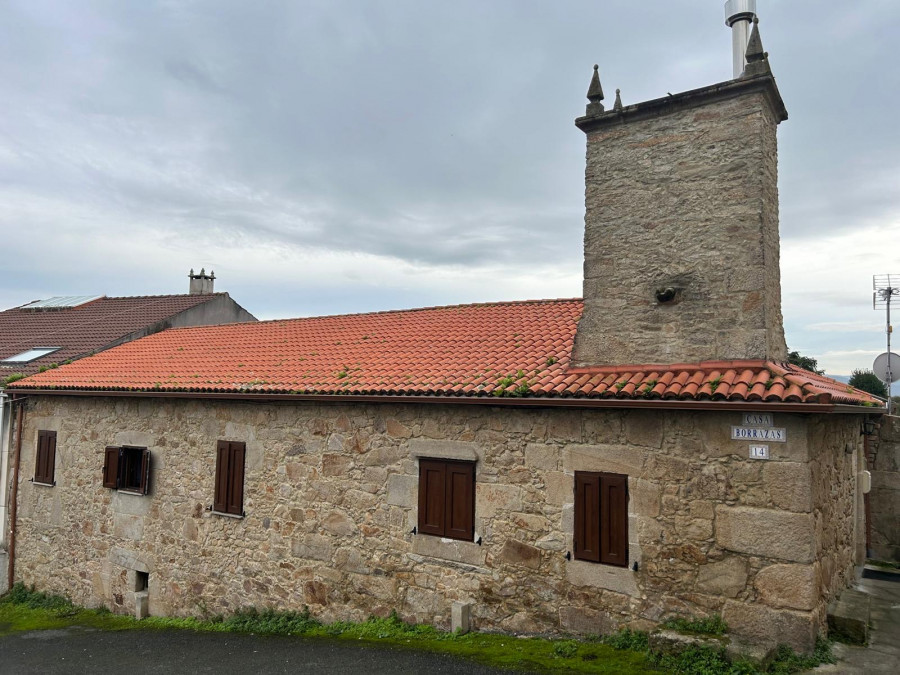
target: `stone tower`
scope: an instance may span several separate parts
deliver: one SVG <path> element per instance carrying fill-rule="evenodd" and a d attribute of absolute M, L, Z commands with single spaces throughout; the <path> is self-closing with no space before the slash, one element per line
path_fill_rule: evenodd
<path fill-rule="evenodd" d="M 739 78 L 623 108 L 618 91 L 614 108 L 606 112 L 596 65 L 589 91 L 586 114 L 575 123 L 587 135 L 584 258 L 584 310 L 575 339 L 572 366 L 687 363 L 710 360 L 754 359 L 785 360 L 787 352 L 782 321 L 779 260 L 776 128 L 788 116 L 754 24 L 746 54 L 747 64 Z"/>

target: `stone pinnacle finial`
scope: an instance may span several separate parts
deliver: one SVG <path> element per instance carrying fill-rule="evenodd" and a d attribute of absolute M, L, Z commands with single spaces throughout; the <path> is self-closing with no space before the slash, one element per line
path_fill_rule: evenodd
<path fill-rule="evenodd" d="M 756 16 L 753 21 L 753 26 L 746 53 L 745 54 L 746 64 L 741 77 L 745 78 L 767 74 L 771 75 L 771 70 L 768 61 L 768 55 L 763 49 L 758 26 L 759 20 Z"/>
<path fill-rule="evenodd" d="M 586 114 L 589 115 L 599 114 L 605 111 L 605 107 L 601 102 L 604 98 L 604 96 L 598 73 L 599 66 L 595 64 L 593 74 L 587 94 L 589 102 L 586 108 Z"/>
<path fill-rule="evenodd" d="M 758 17 L 754 17 L 753 22 L 753 26 L 747 49 L 745 56 L 747 62 L 752 63 L 760 61 L 764 59 L 766 55 L 763 49 L 758 27 L 759 21 Z"/>
<path fill-rule="evenodd" d="M 623 108 L 622 102 L 621 100 L 620 89 L 616 88 L 616 96 L 613 108 L 613 110 L 617 111 L 621 111 Z"/>
<path fill-rule="evenodd" d="M 192 277 L 194 276 L 194 272 L 193 268 L 191 268 L 189 274 L 190 277 Z"/>
<path fill-rule="evenodd" d="M 594 70 L 590 85 L 587 94 L 588 100 L 592 102 L 599 102 L 603 100 L 604 96 L 598 73 L 599 67 L 596 63 L 594 66 Z"/>

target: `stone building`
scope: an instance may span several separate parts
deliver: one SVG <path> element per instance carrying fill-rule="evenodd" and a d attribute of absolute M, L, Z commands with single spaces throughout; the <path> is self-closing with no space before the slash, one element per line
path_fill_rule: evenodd
<path fill-rule="evenodd" d="M 404 618 L 448 627 L 454 602 L 469 609 L 476 629 L 540 632 L 608 633 L 620 627 L 651 628 L 667 616 L 722 613 L 735 635 L 751 643 L 785 642 L 807 650 L 824 627 L 827 602 L 849 583 L 864 552 L 860 430 L 865 417 L 883 412 L 875 398 L 785 363 L 778 266 L 776 127 L 787 116 L 755 28 L 743 74 L 731 81 L 635 105 L 604 108 L 598 72 L 590 85 L 587 114 L 576 122 L 587 135 L 584 299 L 502 303 L 169 330 L 16 383 L 18 421 L 13 529 L 15 579 L 116 611 L 197 616 L 251 606 L 310 610 L 323 619 L 359 619 L 396 610 Z"/>

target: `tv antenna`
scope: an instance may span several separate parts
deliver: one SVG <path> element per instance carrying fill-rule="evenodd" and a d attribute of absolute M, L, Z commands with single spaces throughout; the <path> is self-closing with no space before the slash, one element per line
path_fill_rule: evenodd
<path fill-rule="evenodd" d="M 873 309 L 885 308 L 886 312 L 886 328 L 887 352 L 876 359 L 878 374 L 888 387 L 888 414 L 892 410 L 892 383 L 900 378 L 900 357 L 891 353 L 891 340 L 892 328 L 890 315 L 892 298 L 900 295 L 900 274 L 882 274 L 873 276 Z M 880 359 L 884 363 L 879 363 Z"/>

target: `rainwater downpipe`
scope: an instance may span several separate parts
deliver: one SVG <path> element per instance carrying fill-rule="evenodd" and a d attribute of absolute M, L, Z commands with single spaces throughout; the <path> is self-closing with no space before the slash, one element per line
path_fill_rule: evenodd
<path fill-rule="evenodd" d="M 12 404 L 16 405 L 17 415 L 15 430 L 16 434 L 15 460 L 13 467 L 13 478 L 10 499 L 10 520 L 8 550 L 8 588 L 13 588 L 15 573 L 15 545 L 18 483 L 24 419 L 24 400 L 14 400 Z"/>
<path fill-rule="evenodd" d="M 0 549 L 4 549 L 6 544 L 6 526 L 8 483 L 9 439 L 7 438 L 9 426 L 7 423 L 8 405 L 7 407 L 7 395 L 0 389 Z"/>

